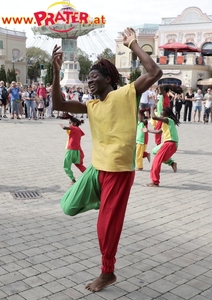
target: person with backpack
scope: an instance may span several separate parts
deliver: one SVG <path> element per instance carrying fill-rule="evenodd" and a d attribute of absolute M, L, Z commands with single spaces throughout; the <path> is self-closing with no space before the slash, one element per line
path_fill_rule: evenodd
<path fill-rule="evenodd" d="M 8 92 L 5 86 L 4 85 L 4 81 L 0 81 L 0 104 L 1 102 L 0 107 L 0 117 L 2 117 L 2 106 L 3 108 L 3 118 L 7 118 L 6 113 L 6 109 L 8 98 Z"/>

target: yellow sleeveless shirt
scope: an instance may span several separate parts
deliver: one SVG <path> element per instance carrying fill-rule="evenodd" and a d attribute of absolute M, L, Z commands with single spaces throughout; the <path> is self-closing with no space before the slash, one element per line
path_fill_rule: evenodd
<path fill-rule="evenodd" d="M 86 102 L 91 131 L 93 145 L 92 148 L 92 164 L 95 169 L 110 172 L 133 171 L 135 167 L 135 153 L 136 139 L 137 121 L 138 105 L 139 97 L 137 100 L 134 82 L 117 89 L 119 90 L 112 91 L 107 95 L 104 101 L 97 100 L 90 100 Z"/>

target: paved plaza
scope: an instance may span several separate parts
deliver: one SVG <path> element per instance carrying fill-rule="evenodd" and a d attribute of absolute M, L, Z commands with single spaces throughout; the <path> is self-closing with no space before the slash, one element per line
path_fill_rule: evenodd
<path fill-rule="evenodd" d="M 98 300 L 149 300 L 153 299 L 164 300 L 212 300 L 212 160 L 211 156 L 212 142 L 212 123 L 205 125 L 203 123 L 181 124 L 178 131 L 180 139 L 178 152 L 174 156 L 178 164 L 178 171 L 175 175 L 170 167 L 163 165 L 161 175 L 161 183 L 159 188 L 147 188 L 146 183 L 150 182 L 149 175 L 151 164 L 144 160 L 144 171 L 137 172 L 127 210 L 123 231 L 118 250 L 116 268 L 117 282 L 98 293 L 92 293 L 85 289 L 85 284 L 90 282 L 100 274 L 101 259 L 98 244 L 96 230 L 97 211 L 90 211 L 74 217 L 64 215 L 60 207 L 60 200 L 63 194 L 70 186 L 70 181 L 62 169 L 67 133 L 60 128 L 59 123 L 68 124 L 68 120 L 49 119 L 37 121 L 1 119 L 0 124 L 1 131 L 0 158 L 1 181 L 0 186 L 0 299 L 11 300 L 66 300 L 75 299 Z M 81 127 L 85 134 L 82 140 L 82 146 L 85 153 L 85 165 L 89 166 L 91 159 L 91 142 L 88 120 Z M 37 191 L 42 197 L 35 199 L 15 199 L 11 193 L 24 190 Z M 149 134 L 148 151 L 154 147 L 154 134 Z M 79 170 L 72 166 L 76 177 L 80 176 Z"/>

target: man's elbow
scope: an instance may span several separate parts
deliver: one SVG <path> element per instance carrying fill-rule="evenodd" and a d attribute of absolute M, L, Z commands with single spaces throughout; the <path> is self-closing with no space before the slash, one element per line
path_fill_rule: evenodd
<path fill-rule="evenodd" d="M 158 79 L 162 77 L 163 76 L 163 72 L 161 68 L 158 67 L 158 69 L 156 73 L 156 75 Z"/>
<path fill-rule="evenodd" d="M 61 104 L 56 102 L 52 101 L 52 106 L 54 111 L 55 110 L 60 111 L 61 109 Z"/>

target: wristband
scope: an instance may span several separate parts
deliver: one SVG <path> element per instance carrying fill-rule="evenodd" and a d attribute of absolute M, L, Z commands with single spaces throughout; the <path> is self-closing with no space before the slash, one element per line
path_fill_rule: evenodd
<path fill-rule="evenodd" d="M 131 40 L 128 45 L 128 48 L 130 48 L 131 44 L 135 41 L 137 41 L 137 39 L 135 38 Z"/>

